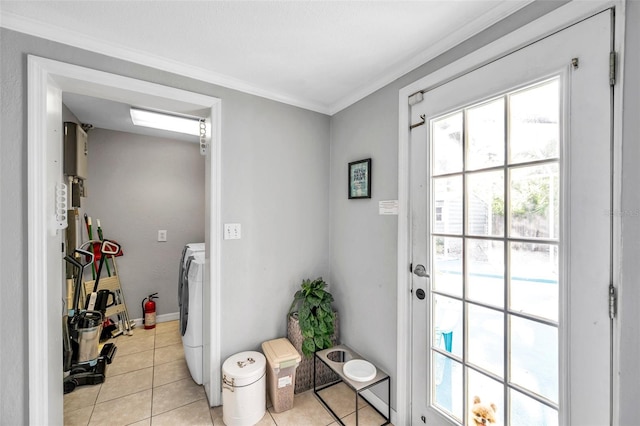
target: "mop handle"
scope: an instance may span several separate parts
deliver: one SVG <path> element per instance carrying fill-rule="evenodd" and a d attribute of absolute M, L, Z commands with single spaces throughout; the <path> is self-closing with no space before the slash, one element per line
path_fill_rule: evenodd
<path fill-rule="evenodd" d="M 89 240 L 92 240 L 92 233 L 91 218 L 85 213 L 84 215 L 85 223 Z M 93 262 L 92 265 L 92 276 L 93 280 L 96 280 L 96 271 L 95 262 Z M 95 257 L 95 251 L 93 246 L 92 244 L 91 250 Z"/>
<path fill-rule="evenodd" d="M 74 250 L 74 256 L 65 256 L 64 260 L 68 262 L 74 266 L 77 270 L 74 290 L 73 311 L 77 313 L 79 311 L 79 307 L 80 287 L 82 283 L 82 277 L 84 268 L 90 263 L 93 264 L 94 262 L 94 254 L 90 252 L 77 248 Z M 87 262 L 83 263 L 78 260 L 75 255 L 79 255 L 81 259 L 89 257 L 91 259 Z"/>
<path fill-rule="evenodd" d="M 97 219 L 97 231 L 100 242 L 104 240 L 103 233 L 100 222 L 100 219 Z M 111 277 L 111 273 L 109 265 L 108 259 L 105 260 L 106 264 L 106 265 L 108 277 Z"/>

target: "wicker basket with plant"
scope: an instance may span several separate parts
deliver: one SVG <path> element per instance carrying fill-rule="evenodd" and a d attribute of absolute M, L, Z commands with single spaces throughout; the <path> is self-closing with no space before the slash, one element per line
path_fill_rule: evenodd
<path fill-rule="evenodd" d="M 304 355 L 302 360 L 297 369 L 295 389 L 296 393 L 304 392 L 312 387 L 313 379 L 313 357 L 314 352 L 334 346 L 338 341 L 338 323 L 337 312 L 332 308 L 333 296 L 326 290 L 327 284 L 321 277 L 314 280 L 307 279 L 302 282 L 301 287 L 295 294 L 288 315 L 288 337 L 296 349 Z M 339 378 L 331 370 L 319 364 L 315 383 L 319 385 L 335 381 Z"/>

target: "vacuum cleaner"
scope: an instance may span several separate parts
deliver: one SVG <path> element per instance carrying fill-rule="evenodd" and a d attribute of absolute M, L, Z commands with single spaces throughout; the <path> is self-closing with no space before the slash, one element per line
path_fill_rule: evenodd
<path fill-rule="evenodd" d="M 99 341 L 104 317 L 104 313 L 97 310 L 80 309 L 80 293 L 84 268 L 94 262 L 94 253 L 80 249 L 75 249 L 72 256 L 68 255 L 63 258 L 75 268 L 75 285 L 72 309 L 63 318 L 63 361 L 65 377 L 63 381 L 65 394 L 72 392 L 78 386 L 104 383 L 107 364 L 111 364 L 117 349 L 113 343 L 107 343 L 99 351 Z"/>

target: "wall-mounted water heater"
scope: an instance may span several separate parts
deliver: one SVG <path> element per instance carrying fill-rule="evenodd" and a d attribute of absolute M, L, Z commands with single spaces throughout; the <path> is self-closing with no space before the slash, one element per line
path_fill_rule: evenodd
<path fill-rule="evenodd" d="M 71 189 L 71 199 L 70 208 L 77 208 L 81 207 L 81 197 L 86 197 L 86 190 L 85 181 L 88 177 L 88 138 L 87 134 L 80 124 L 72 122 L 64 122 L 64 173 L 67 177 L 69 181 L 68 185 Z"/>
<path fill-rule="evenodd" d="M 88 159 L 88 141 L 87 134 L 79 124 L 72 122 L 64 122 L 64 173 L 68 176 L 72 176 L 81 179 L 87 179 L 88 175 L 87 161 Z"/>

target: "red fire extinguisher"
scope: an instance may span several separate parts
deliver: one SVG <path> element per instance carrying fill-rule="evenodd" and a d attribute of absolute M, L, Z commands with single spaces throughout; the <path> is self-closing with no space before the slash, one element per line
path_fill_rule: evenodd
<path fill-rule="evenodd" d="M 156 324 L 156 304 L 153 300 L 158 298 L 157 295 L 159 293 L 154 293 L 145 298 L 144 298 L 142 302 L 143 318 L 143 324 L 145 329 L 151 329 L 155 328 Z"/>

